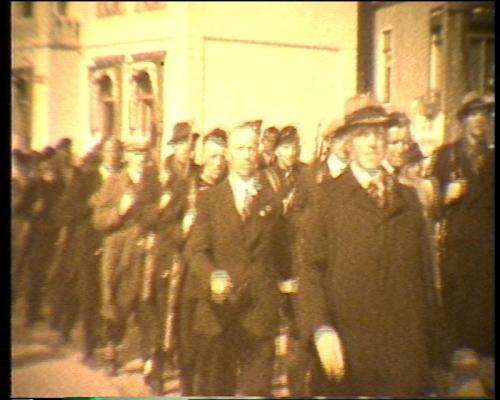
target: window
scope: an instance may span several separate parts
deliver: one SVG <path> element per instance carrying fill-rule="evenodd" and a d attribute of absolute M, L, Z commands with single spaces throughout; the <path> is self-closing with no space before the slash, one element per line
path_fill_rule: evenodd
<path fill-rule="evenodd" d="M 103 1 L 100 1 L 96 2 L 97 9 L 96 7 L 96 13 L 97 17 L 101 18 L 102 17 L 107 17 L 115 15 L 119 15 L 123 13 L 123 10 L 121 2 Z"/>
<path fill-rule="evenodd" d="M 494 71 L 495 59 L 494 48 L 495 44 L 494 33 L 494 11 L 492 7 L 478 6 L 471 9 L 470 16 L 470 25 L 467 37 L 468 82 L 471 90 L 475 90 L 484 93 L 493 92 L 494 88 Z"/>
<path fill-rule="evenodd" d="M 439 27 L 431 32 L 431 43 L 430 60 L 429 89 L 438 93 L 442 92 L 443 86 L 443 44 L 442 31 L 441 27 Z"/>
<path fill-rule="evenodd" d="M 153 134 L 154 124 L 154 97 L 152 85 L 150 77 L 147 72 L 142 72 L 136 76 L 134 86 L 135 96 L 133 96 L 131 104 L 131 130 L 138 130 L 141 134 L 149 137 Z"/>
<path fill-rule="evenodd" d="M 104 75 L 101 79 L 99 83 L 99 97 L 101 121 L 100 121 L 102 137 L 105 140 L 113 136 L 114 132 L 115 105 L 115 101 L 113 97 L 112 90 L 112 81 L 108 76 Z"/>
<path fill-rule="evenodd" d="M 20 16 L 23 18 L 29 18 L 33 17 L 33 2 L 22 1 L 21 3 L 20 1 Z"/>
<path fill-rule="evenodd" d="M 30 147 L 31 133 L 31 81 L 28 74 L 16 74 L 13 76 L 12 87 L 12 105 L 13 137 L 16 147 L 27 149 Z"/>
<path fill-rule="evenodd" d="M 392 39 L 391 30 L 386 30 L 382 32 L 382 44 L 383 66 L 383 90 L 382 99 L 384 103 L 389 103 L 391 99 L 391 86 L 392 64 Z"/>

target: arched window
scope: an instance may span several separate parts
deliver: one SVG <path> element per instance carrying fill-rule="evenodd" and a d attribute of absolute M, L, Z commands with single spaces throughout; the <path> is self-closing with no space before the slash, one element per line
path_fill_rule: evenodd
<path fill-rule="evenodd" d="M 112 88 L 113 84 L 110 78 L 106 74 L 99 80 L 99 94 L 100 116 L 100 126 L 103 140 L 113 136 L 114 132 L 115 102 L 113 95 Z"/>
<path fill-rule="evenodd" d="M 143 135 L 150 136 L 153 130 L 154 114 L 154 100 L 151 80 L 148 73 L 143 73 L 137 77 L 138 93 L 138 126 Z"/>

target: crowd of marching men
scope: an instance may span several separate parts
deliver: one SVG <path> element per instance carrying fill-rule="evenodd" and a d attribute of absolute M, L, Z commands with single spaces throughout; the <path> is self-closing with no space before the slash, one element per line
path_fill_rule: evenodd
<path fill-rule="evenodd" d="M 84 363 L 119 375 L 126 363 L 138 355 L 144 364 L 144 379 L 156 394 L 169 393 L 169 378 L 179 378 L 183 395 L 251 395 L 276 396 L 333 395 L 410 396 L 453 393 L 452 377 L 443 389 L 428 375 L 434 366 L 449 371 L 461 367 L 475 380 L 493 358 L 493 180 L 493 153 L 486 143 L 494 102 L 476 93 L 466 94 L 456 116 L 463 130 L 458 141 L 441 146 L 427 160 L 412 137 L 409 118 L 402 112 L 388 113 L 372 95 L 357 95 L 347 101 L 344 123 L 327 134 L 316 159 L 310 165 L 300 162 L 300 136 L 295 126 L 261 128 L 257 123 L 245 123 L 228 132 L 218 128 L 204 135 L 195 134 L 187 122 L 176 123 L 169 144 L 173 151 L 166 159 L 159 161 L 147 141 L 125 143 L 109 137 L 76 162 L 68 137 L 40 152 L 12 151 L 12 302 L 21 302 L 26 328 L 44 320 L 67 344 L 79 322 L 82 326 Z M 491 395 L 494 389 L 490 379 L 481 377 L 467 394 Z M 134 328 L 138 333 L 134 352 L 125 339 Z M 201 149 L 199 165 L 194 162 L 194 147 Z"/>

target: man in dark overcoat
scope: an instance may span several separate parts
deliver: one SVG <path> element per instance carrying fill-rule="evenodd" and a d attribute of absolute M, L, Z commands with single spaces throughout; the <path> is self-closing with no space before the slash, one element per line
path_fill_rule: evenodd
<path fill-rule="evenodd" d="M 274 351 L 274 341 L 279 325 L 279 305 L 280 293 L 277 284 L 290 276 L 287 249 L 281 225 L 281 202 L 270 187 L 256 173 L 256 160 L 258 149 L 258 136 L 254 129 L 244 126 L 236 128 L 229 134 L 227 156 L 229 167 L 229 177 L 201 197 L 197 209 L 197 216 L 187 243 L 186 257 L 189 267 L 185 290 L 197 294 L 192 327 L 194 333 L 204 343 L 199 350 L 198 359 L 202 373 L 196 378 L 201 381 L 193 384 L 200 389 L 195 395 L 271 395 Z"/>
<path fill-rule="evenodd" d="M 349 152 L 352 160 L 349 168 L 335 180 L 328 180 L 319 186 L 313 209 L 308 256 L 309 268 L 304 268 L 299 282 L 304 301 L 303 317 L 309 328 L 309 339 L 314 346 L 323 370 L 328 379 L 319 394 L 331 396 L 416 396 L 424 394 L 429 390 L 429 374 L 432 354 L 431 330 L 436 313 L 431 266 L 426 241 L 422 239 L 425 233 L 420 206 L 415 192 L 395 182 L 381 167 L 386 148 L 385 129 L 387 114 L 377 101 L 368 95 L 359 95 L 347 101 L 346 123 L 349 127 Z"/>
<path fill-rule="evenodd" d="M 463 135 L 455 142 L 445 145 L 437 151 L 435 164 L 431 173 L 438 179 L 440 190 L 440 223 L 444 224 L 444 253 L 441 262 L 443 304 L 447 315 L 447 323 L 455 348 L 466 347 L 476 351 L 482 356 L 493 357 L 494 351 L 494 242 L 494 152 L 487 142 L 490 126 L 490 114 L 494 108 L 494 101 L 472 91 L 464 97 L 457 114 L 463 129 Z"/>

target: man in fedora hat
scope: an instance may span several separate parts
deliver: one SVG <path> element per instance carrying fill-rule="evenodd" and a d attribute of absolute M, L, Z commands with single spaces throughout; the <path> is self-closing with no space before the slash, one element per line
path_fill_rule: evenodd
<path fill-rule="evenodd" d="M 494 349 L 494 315 L 493 311 L 494 293 L 493 281 L 494 277 L 493 257 L 494 253 L 493 234 L 494 194 L 494 151 L 488 147 L 487 140 L 489 134 L 491 113 L 494 109 L 494 101 L 475 92 L 471 92 L 465 95 L 456 114 L 462 128 L 462 137 L 454 143 L 447 144 L 437 151 L 435 164 L 431 174 L 438 179 L 440 190 L 440 221 L 445 227 L 444 255 L 441 261 L 443 301 L 448 320 L 448 325 L 455 348 L 466 347 L 478 352 L 481 357 L 492 357 Z"/>
<path fill-rule="evenodd" d="M 386 155 L 386 133 L 389 117 L 381 105 L 371 96 L 359 95 L 347 100 L 345 120 L 349 130 L 349 150 L 351 161 L 349 168 L 335 180 L 327 180 L 319 186 L 314 201 L 308 242 L 307 267 L 303 269 L 299 284 L 302 295 L 303 317 L 308 328 L 308 338 L 317 355 L 315 367 L 311 375 L 311 395 L 372 396 L 416 396 L 424 394 L 428 390 L 431 352 L 429 346 L 435 313 L 435 301 L 428 252 L 422 239 L 425 234 L 420 205 L 414 191 L 401 185 L 389 176 L 381 165 Z"/>

